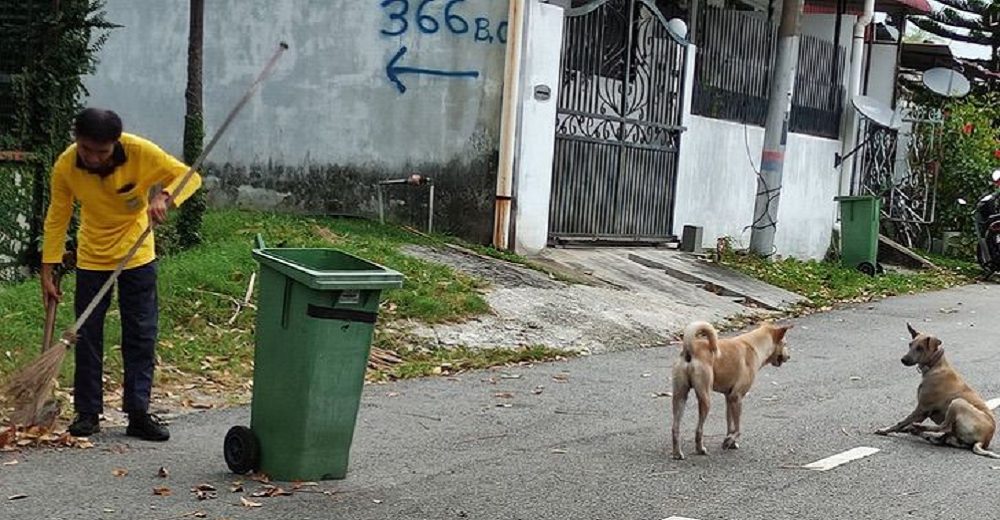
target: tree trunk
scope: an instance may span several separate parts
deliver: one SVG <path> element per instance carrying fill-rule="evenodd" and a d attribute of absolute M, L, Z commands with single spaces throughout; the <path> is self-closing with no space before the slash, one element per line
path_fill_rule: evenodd
<path fill-rule="evenodd" d="M 188 59 L 187 84 L 185 95 L 186 105 L 184 132 L 184 160 L 188 165 L 193 164 L 202 153 L 204 137 L 203 116 L 203 87 L 202 83 L 203 67 L 204 0 L 190 0 L 190 13 Z M 178 239 L 182 248 L 189 248 L 202 242 L 200 232 L 202 217 L 206 206 L 204 194 L 200 191 L 187 200 L 181 210 L 177 226 Z"/>

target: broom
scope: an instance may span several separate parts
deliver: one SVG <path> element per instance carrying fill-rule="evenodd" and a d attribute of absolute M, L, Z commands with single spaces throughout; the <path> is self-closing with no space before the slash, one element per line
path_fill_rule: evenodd
<path fill-rule="evenodd" d="M 0 395 L 4 396 L 14 407 L 11 417 L 15 425 L 32 421 L 52 391 L 52 383 L 59 373 L 62 362 L 69 349 L 75 344 L 79 330 L 116 281 L 121 272 L 153 230 L 154 225 L 151 221 L 95 296 L 69 329 L 34 361 L 13 375 L 0 391 Z M 229 114 L 195 162 L 189 168 L 178 184 L 175 192 L 180 193 L 236 116 L 253 95 L 263 81 L 270 73 L 279 58 L 289 45 L 282 41 L 279 46 L 264 68 Z"/>

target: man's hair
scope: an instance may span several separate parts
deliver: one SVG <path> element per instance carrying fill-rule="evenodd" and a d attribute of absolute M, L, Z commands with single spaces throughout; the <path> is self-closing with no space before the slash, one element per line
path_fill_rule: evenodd
<path fill-rule="evenodd" d="M 114 111 L 95 108 L 86 108 L 77 115 L 74 122 L 74 133 L 77 138 L 81 137 L 103 143 L 117 141 L 122 134 L 123 126 L 121 119 Z"/>

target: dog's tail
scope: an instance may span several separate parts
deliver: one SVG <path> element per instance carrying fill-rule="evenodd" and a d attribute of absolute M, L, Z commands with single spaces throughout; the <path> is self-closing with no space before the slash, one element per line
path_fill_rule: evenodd
<path fill-rule="evenodd" d="M 693 353 L 693 344 L 699 335 L 704 335 L 708 340 L 710 352 L 714 355 L 718 353 L 717 339 L 718 340 L 716 329 L 710 324 L 703 321 L 697 321 L 689 324 L 684 331 L 682 345 L 682 355 L 686 362 L 691 362 Z"/>
<path fill-rule="evenodd" d="M 1000 459 L 1000 455 L 992 451 L 983 448 L 981 442 L 978 442 L 973 445 L 972 450 L 974 454 L 978 455 L 983 456 L 995 459 Z"/>

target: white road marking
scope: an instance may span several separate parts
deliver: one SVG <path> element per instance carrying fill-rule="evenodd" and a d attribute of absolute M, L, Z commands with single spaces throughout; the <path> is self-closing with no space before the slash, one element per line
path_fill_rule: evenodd
<path fill-rule="evenodd" d="M 1000 406 L 1000 398 L 995 398 L 990 400 L 986 403 L 989 408 L 991 409 L 995 409 Z"/>
<path fill-rule="evenodd" d="M 880 451 L 879 449 L 870 447 L 858 447 L 846 451 L 803 466 L 802 468 L 820 471 L 827 471 L 851 461 L 860 459 L 871 455 Z"/>

